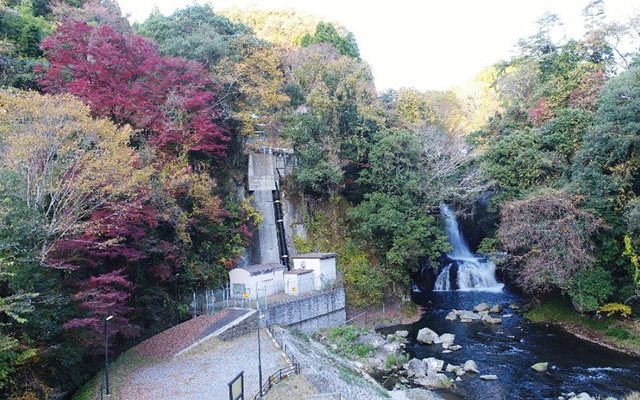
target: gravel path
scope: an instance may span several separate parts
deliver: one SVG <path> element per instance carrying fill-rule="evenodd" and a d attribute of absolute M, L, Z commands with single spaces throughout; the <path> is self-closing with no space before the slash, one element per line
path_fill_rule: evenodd
<path fill-rule="evenodd" d="M 163 360 L 156 364 L 139 369 L 129 376 L 117 400 L 156 400 L 160 399 L 185 400 L 228 400 L 228 382 L 236 376 L 240 371 L 244 371 L 245 389 L 245 398 L 250 399 L 258 392 L 258 364 L 257 333 L 251 333 L 232 340 L 224 342 L 214 338 L 209 340 L 180 356 Z M 264 328 L 261 332 L 261 343 L 263 382 L 270 374 L 288 365 Z"/>

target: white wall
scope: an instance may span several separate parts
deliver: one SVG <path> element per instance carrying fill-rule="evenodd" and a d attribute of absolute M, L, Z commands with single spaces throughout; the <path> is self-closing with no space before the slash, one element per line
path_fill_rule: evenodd
<path fill-rule="evenodd" d="M 314 280 L 314 290 L 322 290 L 334 283 L 336 279 L 336 258 L 334 257 L 321 259 L 317 258 L 307 258 L 309 259 L 297 258 L 293 259 L 294 263 L 294 269 L 309 269 L 313 270 Z"/>
<path fill-rule="evenodd" d="M 293 295 L 297 296 L 314 290 L 314 277 L 313 273 L 308 273 L 304 274 L 284 274 L 285 284 L 285 293 L 289 295 Z"/>
<path fill-rule="evenodd" d="M 251 276 L 249 272 L 241 268 L 236 268 L 229 272 L 231 291 L 231 296 L 240 296 L 241 298 L 243 292 L 238 292 L 241 286 L 238 285 L 244 285 L 244 292 L 248 293 L 250 299 L 256 299 L 256 287 L 259 291 L 259 296 L 268 296 L 273 294 L 280 293 L 284 290 L 284 282 L 283 271 L 282 269 L 262 274 Z"/>

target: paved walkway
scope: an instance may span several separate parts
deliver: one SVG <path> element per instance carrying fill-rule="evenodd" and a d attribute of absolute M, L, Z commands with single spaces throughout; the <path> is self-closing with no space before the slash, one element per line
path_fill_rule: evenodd
<path fill-rule="evenodd" d="M 257 333 L 251 333 L 230 341 L 223 342 L 216 338 L 210 339 L 180 356 L 163 360 L 151 366 L 141 368 L 130 375 L 120 393 L 119 400 L 156 400 L 160 399 L 183 400 L 228 400 L 228 382 L 236 376 L 240 371 L 244 371 L 245 383 L 245 399 L 252 399 L 259 389 L 258 382 L 258 356 Z M 270 374 L 288 365 L 264 328 L 260 333 L 261 340 L 262 368 L 263 382 Z"/>

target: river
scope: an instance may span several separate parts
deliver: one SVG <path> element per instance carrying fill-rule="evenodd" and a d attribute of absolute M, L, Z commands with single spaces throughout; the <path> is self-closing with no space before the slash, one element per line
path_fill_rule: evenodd
<path fill-rule="evenodd" d="M 434 357 L 459 366 L 469 359 L 476 361 L 481 374 L 494 374 L 498 376 L 498 381 L 481 381 L 477 374 L 466 373 L 452 389 L 439 392 L 444 398 L 455 399 L 481 400 L 490 399 L 555 399 L 563 393 L 574 392 L 586 392 L 593 396 L 612 396 L 619 398 L 633 390 L 640 390 L 640 359 L 616 352 L 577 338 L 554 327 L 526 322 L 520 313 L 514 313 L 506 307 L 513 303 L 522 304 L 523 298 L 506 290 L 499 293 L 472 291 L 458 291 L 419 293 L 414 294 L 414 301 L 426 308 L 423 317 L 416 323 L 403 327 L 409 331 L 407 350 L 411 356 L 419 358 Z M 470 310 L 480 302 L 499 303 L 505 308 L 503 314 L 513 313 L 512 317 L 504 318 L 502 325 L 492 325 L 479 321 L 467 323 L 445 320 L 445 316 L 454 308 Z M 451 333 L 456 335 L 455 344 L 461 345 L 462 349 L 453 353 L 443 354 L 443 348 L 438 345 L 423 345 L 415 340 L 418 330 L 426 326 L 440 334 Z M 539 373 L 531 370 L 530 366 L 538 362 L 549 362 L 549 372 Z"/>
<path fill-rule="evenodd" d="M 440 393 L 448 399 L 488 400 L 555 399 L 563 393 L 586 392 L 593 396 L 619 398 L 633 390 L 640 391 L 640 359 L 616 352 L 580 339 L 553 326 L 527 323 L 521 314 L 508 309 L 509 304 L 523 304 L 525 299 L 511 292 L 495 279 L 495 265 L 489 260 L 472 253 L 460 231 L 454 212 L 446 206 L 442 206 L 441 213 L 445 218 L 445 225 L 452 247 L 441 267 L 434 291 L 413 293 L 413 301 L 424 307 L 425 313 L 419 321 L 409 326 L 386 329 L 381 333 L 391 333 L 401 328 L 409 331 L 407 350 L 413 358 L 435 357 L 455 365 L 462 365 L 467 360 L 475 360 L 481 373 L 498 375 L 498 381 L 481 381 L 477 374 L 467 373 L 451 389 Z M 492 325 L 479 320 L 467 323 L 446 320 L 445 316 L 452 310 L 471 310 L 482 301 L 492 305 L 498 303 L 503 307 L 502 324 Z M 440 334 L 455 333 L 455 344 L 463 346 L 460 350 L 445 354 L 441 345 L 425 345 L 416 341 L 417 332 L 425 326 Z M 543 373 L 533 371 L 530 367 L 537 362 L 549 362 L 549 370 Z"/>

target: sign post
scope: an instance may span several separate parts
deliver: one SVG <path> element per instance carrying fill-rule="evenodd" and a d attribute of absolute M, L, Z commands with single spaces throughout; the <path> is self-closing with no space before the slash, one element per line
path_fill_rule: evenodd
<path fill-rule="evenodd" d="M 244 379 L 243 375 L 244 371 L 241 371 L 232 381 L 228 383 L 229 389 L 229 400 L 244 400 Z"/>

